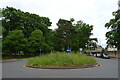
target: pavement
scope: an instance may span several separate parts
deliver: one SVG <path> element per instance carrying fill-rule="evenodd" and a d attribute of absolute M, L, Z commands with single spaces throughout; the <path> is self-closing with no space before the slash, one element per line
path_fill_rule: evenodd
<path fill-rule="evenodd" d="M 75 69 L 43 69 L 29 68 L 24 66 L 25 64 L 28 60 L 26 59 L 22 60 L 18 60 L 7 62 L 2 63 L 2 78 L 118 78 L 118 60 L 116 59 L 103 59 L 97 58 L 97 62 L 100 63 L 100 66 L 98 67 L 85 68 Z"/>
<path fill-rule="evenodd" d="M 11 62 L 24 60 L 29 60 L 27 59 L 9 59 L 7 60 L 0 60 L 0 63 Z"/>

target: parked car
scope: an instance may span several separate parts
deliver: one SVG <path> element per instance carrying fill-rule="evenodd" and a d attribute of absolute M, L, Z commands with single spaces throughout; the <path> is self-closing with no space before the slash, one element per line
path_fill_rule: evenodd
<path fill-rule="evenodd" d="M 107 54 L 101 54 L 101 58 L 106 59 L 110 59 L 110 56 Z"/>
<path fill-rule="evenodd" d="M 96 54 L 97 59 L 98 58 L 101 58 L 101 54 Z"/>
<path fill-rule="evenodd" d="M 94 57 L 96 57 L 96 54 L 93 54 Z"/>
<path fill-rule="evenodd" d="M 90 52 L 89 56 L 93 56 L 92 52 L 91 54 Z"/>

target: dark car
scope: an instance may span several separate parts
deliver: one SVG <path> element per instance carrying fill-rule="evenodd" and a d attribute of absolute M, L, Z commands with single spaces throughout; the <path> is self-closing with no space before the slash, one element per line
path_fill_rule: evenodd
<path fill-rule="evenodd" d="M 107 54 L 101 54 L 101 58 L 106 59 L 110 59 L 110 56 Z"/>

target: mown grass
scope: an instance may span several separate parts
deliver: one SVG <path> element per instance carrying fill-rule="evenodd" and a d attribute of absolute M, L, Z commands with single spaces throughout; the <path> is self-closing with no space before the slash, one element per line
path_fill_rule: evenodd
<path fill-rule="evenodd" d="M 30 61 L 25 65 L 30 66 L 76 66 L 88 64 L 95 64 L 96 63 L 96 59 L 93 57 L 87 56 L 82 54 L 78 54 L 64 53 L 51 53 L 51 54 L 40 56 L 30 59 Z"/>

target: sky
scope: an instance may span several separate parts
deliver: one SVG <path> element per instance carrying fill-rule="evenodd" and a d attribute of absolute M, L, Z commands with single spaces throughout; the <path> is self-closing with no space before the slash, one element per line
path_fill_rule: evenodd
<path fill-rule="evenodd" d="M 74 18 L 76 22 L 77 21 L 82 20 L 83 22 L 94 26 L 92 31 L 93 35 L 92 34 L 91 38 L 97 38 L 98 40 L 98 44 L 102 46 L 102 47 L 106 47 L 106 40 L 105 33 L 110 30 L 104 27 L 105 23 L 109 22 L 110 19 L 115 18 L 112 16 L 112 12 L 116 11 L 118 8 L 118 0 L 0 0 L 0 8 L 5 8 L 6 6 L 13 7 L 17 9 L 19 9 L 25 12 L 28 12 L 38 14 L 39 16 L 48 17 L 52 23 L 52 26 L 49 28 L 53 29 L 57 28 L 57 26 L 56 24 L 60 18 L 68 20 L 70 20 L 70 18 Z"/>

